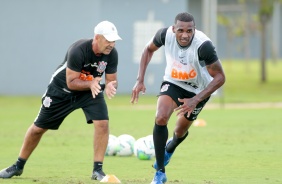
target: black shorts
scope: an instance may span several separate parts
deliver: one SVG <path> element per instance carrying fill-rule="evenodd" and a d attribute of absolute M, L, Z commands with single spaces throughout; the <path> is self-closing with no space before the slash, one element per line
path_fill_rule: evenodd
<path fill-rule="evenodd" d="M 182 105 L 184 103 L 179 102 L 178 99 L 179 97 L 180 99 L 187 98 L 191 98 L 195 96 L 197 94 L 188 91 L 176 85 L 166 81 L 164 81 L 161 86 L 159 94 L 159 96 L 163 95 L 167 95 L 171 97 L 175 102 L 177 105 L 178 106 Z M 198 104 L 194 110 L 190 115 L 188 119 L 187 117 L 187 113 L 184 115 L 187 120 L 192 121 L 196 120 L 198 115 L 201 111 L 210 97 L 209 97 L 198 103 Z"/>
<path fill-rule="evenodd" d="M 88 124 L 92 123 L 92 120 L 109 120 L 107 106 L 102 92 L 98 94 L 94 99 L 91 92 L 92 91 L 87 91 L 75 93 L 68 93 L 57 87 L 52 86 L 48 86 L 47 90 L 42 99 L 42 104 L 39 113 L 34 122 L 36 126 L 47 129 L 54 129 L 54 130 L 58 129 L 61 124 L 66 117 L 72 112 L 77 109 L 82 108 L 86 118 Z"/>

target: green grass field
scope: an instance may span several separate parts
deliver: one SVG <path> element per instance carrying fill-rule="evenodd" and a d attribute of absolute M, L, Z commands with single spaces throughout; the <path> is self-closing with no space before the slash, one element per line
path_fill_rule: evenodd
<path fill-rule="evenodd" d="M 198 118 L 206 120 L 208 126 L 202 127 L 191 126 L 189 137 L 177 149 L 170 163 L 166 168 L 168 180 L 167 184 L 275 184 L 282 183 L 282 163 L 281 159 L 282 151 L 281 117 L 282 107 L 243 106 L 240 108 L 229 106 L 226 108 L 207 108 L 202 111 Z M 0 183 L 10 184 L 14 183 L 23 184 L 77 184 L 100 183 L 90 179 L 93 163 L 92 159 L 93 151 L 92 147 L 93 125 L 87 125 L 82 111 L 78 110 L 66 118 L 59 131 L 48 131 L 45 135 L 37 148 L 28 161 L 22 176 L 9 179 L 0 179 Z M 16 161 L 26 131 L 37 115 L 40 105 L 40 96 L 24 96 L 20 97 L 10 96 L 0 96 L 0 169 L 7 167 Z M 224 90 L 224 103 L 234 103 L 263 102 L 282 102 L 282 78 L 278 71 L 282 71 L 282 66 L 279 62 L 275 67 L 269 67 L 269 82 L 261 85 L 255 76 L 256 63 L 252 64 L 250 76 L 242 80 L 244 70 L 243 63 L 231 63 L 224 64 L 228 81 Z M 113 99 L 108 101 L 110 117 L 110 133 L 114 135 L 129 134 L 137 139 L 144 136 L 151 134 L 154 123 L 156 97 L 148 96 L 141 96 L 138 104 L 133 105 L 129 104 L 130 96 L 118 95 Z M 104 162 L 104 170 L 109 174 L 114 174 L 125 184 L 149 184 L 154 176 L 154 170 L 151 166 L 155 160 L 142 161 L 133 156 L 127 157 L 107 156 Z M 172 115 L 168 126 L 171 137 L 176 117 Z M 218 98 L 214 97 L 210 103 L 218 103 Z M 242 77 L 234 77 L 235 74 Z"/>
<path fill-rule="evenodd" d="M 223 89 L 223 98 L 225 102 L 243 103 L 246 102 L 275 102 L 279 101 L 282 102 L 282 94 L 281 96 L 282 88 L 282 77 L 281 73 L 282 69 L 282 61 L 275 63 L 269 61 L 266 66 L 267 82 L 263 83 L 260 81 L 261 76 L 261 72 L 260 63 L 256 61 L 246 61 L 242 62 L 234 61 L 222 61 L 226 76 L 226 82 Z"/>

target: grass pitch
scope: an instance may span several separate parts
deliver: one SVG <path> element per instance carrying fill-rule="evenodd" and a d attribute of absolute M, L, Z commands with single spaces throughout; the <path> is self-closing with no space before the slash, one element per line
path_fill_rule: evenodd
<path fill-rule="evenodd" d="M 223 88 L 223 100 L 228 103 L 229 102 L 235 103 L 254 102 L 275 102 L 279 101 L 282 102 L 282 97 L 281 93 L 282 89 L 282 79 L 281 75 L 282 67 L 282 61 L 274 63 L 269 61 L 266 64 L 266 82 L 261 82 L 261 66 L 260 62 L 256 61 L 227 61 L 223 60 L 222 62 L 225 72 L 226 78 L 226 82 Z"/>
<path fill-rule="evenodd" d="M 207 121 L 207 126 L 203 127 L 191 126 L 188 138 L 177 149 L 170 163 L 166 168 L 168 180 L 167 184 L 234 184 L 267 183 L 271 184 L 282 183 L 282 164 L 281 159 L 282 151 L 281 144 L 282 140 L 281 127 L 281 108 L 225 109 L 204 109 L 199 117 Z M 77 184 L 100 183 L 90 179 L 92 168 L 92 158 L 93 152 L 92 147 L 93 125 L 86 125 L 83 112 L 79 110 L 68 116 L 58 131 L 48 131 L 43 137 L 39 145 L 28 161 L 22 176 L 9 179 L 0 179 L 0 183 L 39 184 L 51 184 L 55 183 L 66 184 Z M 1 148 L 0 155 L 0 169 L 10 166 L 17 158 L 26 130 L 33 121 L 39 109 L 40 103 L 40 97 L 0 97 L 0 144 Z M 151 134 L 154 122 L 155 105 L 156 97 L 141 96 L 139 104 L 131 105 L 129 96 L 117 96 L 108 102 L 110 115 L 110 130 L 113 135 L 129 134 L 137 138 Z M 125 184 L 143 184 L 150 183 L 154 175 L 154 170 L 151 166 L 155 160 L 142 161 L 133 156 L 127 157 L 107 156 L 104 162 L 104 170 L 109 174 L 114 174 Z M 169 132 L 171 137 L 176 117 L 172 115 L 169 125 Z"/>

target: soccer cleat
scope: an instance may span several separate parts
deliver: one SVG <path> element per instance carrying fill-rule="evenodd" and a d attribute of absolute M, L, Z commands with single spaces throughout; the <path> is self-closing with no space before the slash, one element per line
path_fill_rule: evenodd
<path fill-rule="evenodd" d="M 92 180 L 96 180 L 100 181 L 106 176 L 104 172 L 101 170 L 97 170 L 99 171 L 93 171 L 92 177 L 91 178 Z"/>
<path fill-rule="evenodd" d="M 174 153 L 169 153 L 165 150 L 164 165 L 165 167 L 170 161 L 171 157 L 173 154 Z M 153 169 L 154 167 L 157 171 L 158 169 L 157 162 L 155 161 L 153 165 Z M 173 139 L 169 139 L 166 145 L 166 148 L 167 146 L 172 140 Z"/>
<path fill-rule="evenodd" d="M 167 180 L 166 174 L 160 171 L 157 171 L 151 183 L 152 184 L 164 184 Z"/>
<path fill-rule="evenodd" d="M 14 163 L 13 165 L 0 171 L 0 178 L 10 178 L 14 176 L 19 176 L 23 173 L 23 169 L 18 169 L 16 165 Z"/>

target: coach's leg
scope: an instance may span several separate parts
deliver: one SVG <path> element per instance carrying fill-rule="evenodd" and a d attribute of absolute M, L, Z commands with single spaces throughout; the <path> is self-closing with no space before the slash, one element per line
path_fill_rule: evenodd
<path fill-rule="evenodd" d="M 23 144 L 20 151 L 19 157 L 22 159 L 27 160 L 34 150 L 38 144 L 41 139 L 42 135 L 49 129 L 45 129 L 38 127 L 34 124 L 32 124 L 27 131 L 25 136 Z"/>
<path fill-rule="evenodd" d="M 108 120 L 104 120 L 100 121 L 93 121 L 95 131 L 94 129 L 94 170 L 98 170 L 102 169 L 102 165 L 107 147 L 109 135 L 109 129 Z M 95 165 L 95 162 L 99 164 Z M 100 165 L 101 167 L 98 166 Z"/>
<path fill-rule="evenodd" d="M 9 167 L 1 170 L 0 173 L 0 178 L 10 178 L 14 176 L 20 176 L 23 172 L 24 166 L 27 160 L 34 150 L 38 144 L 42 136 L 47 130 L 48 129 L 43 129 L 36 126 L 37 125 L 32 124 L 29 128 L 26 133 L 22 147 L 20 151 L 18 161 L 17 159 L 16 163 Z"/>

